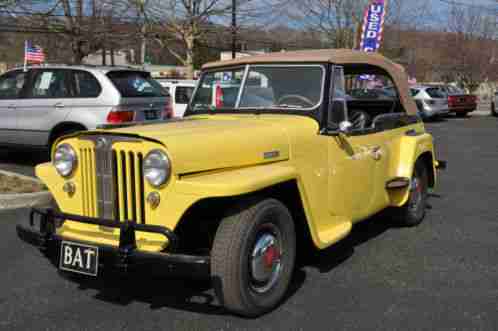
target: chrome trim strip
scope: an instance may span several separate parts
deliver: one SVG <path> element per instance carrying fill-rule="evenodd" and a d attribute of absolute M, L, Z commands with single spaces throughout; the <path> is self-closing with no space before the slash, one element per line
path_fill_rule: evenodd
<path fill-rule="evenodd" d="M 235 108 L 238 109 L 240 105 L 240 103 L 246 82 L 249 72 L 249 65 L 246 65 L 244 71 L 243 77 L 240 88 L 239 89 L 235 105 Z"/>

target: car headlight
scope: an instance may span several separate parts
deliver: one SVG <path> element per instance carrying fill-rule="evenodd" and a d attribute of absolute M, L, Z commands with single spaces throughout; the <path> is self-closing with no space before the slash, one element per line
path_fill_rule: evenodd
<path fill-rule="evenodd" d="M 169 158 L 163 151 L 159 150 L 153 150 L 148 153 L 144 160 L 143 165 L 143 169 L 144 177 L 148 180 L 149 184 L 156 188 L 161 186 L 166 183 L 170 176 L 171 171 L 171 167 Z"/>
<path fill-rule="evenodd" d="M 76 167 L 77 163 L 77 156 L 73 148 L 68 144 L 62 144 L 56 148 L 54 156 L 53 163 L 57 171 L 61 176 L 66 177 L 70 176 Z"/>

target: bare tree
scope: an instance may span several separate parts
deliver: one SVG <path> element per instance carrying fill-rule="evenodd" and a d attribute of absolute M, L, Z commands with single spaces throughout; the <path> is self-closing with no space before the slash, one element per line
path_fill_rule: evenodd
<path fill-rule="evenodd" d="M 295 21 L 303 22 L 305 26 L 312 30 L 320 32 L 325 38 L 330 47 L 337 48 L 353 48 L 355 45 L 356 32 L 359 28 L 362 20 L 364 11 L 368 3 L 368 0 L 294 0 L 296 9 L 292 15 Z"/>
<path fill-rule="evenodd" d="M 497 52 L 496 39 L 496 32 L 497 26 L 496 15 L 493 10 L 487 7 L 477 6 L 463 6 L 455 4 L 450 9 L 448 24 L 448 33 L 446 38 L 447 62 L 447 66 L 451 68 L 452 76 L 448 79 L 458 80 L 463 86 L 473 89 L 477 83 L 486 79 L 497 70 L 496 56 Z"/>
<path fill-rule="evenodd" d="M 19 0 L 15 1 L 11 1 L 9 8 L 11 15 L 15 16 L 20 31 L 26 29 L 30 31 L 34 29 L 38 32 L 44 32 L 48 34 L 57 35 L 61 38 L 65 39 L 69 43 L 72 56 L 72 62 L 76 64 L 81 63 L 84 57 L 102 48 L 107 39 L 112 33 L 110 26 L 114 16 L 119 15 L 123 15 L 127 10 L 124 6 L 125 2 L 121 1 L 101 0 L 53 0 L 45 1 L 42 5 L 39 1 L 31 0 Z"/>
<path fill-rule="evenodd" d="M 230 25 L 230 19 L 232 11 L 233 0 L 149 0 L 142 13 L 144 21 L 148 22 L 148 35 L 154 34 L 158 43 L 171 54 L 183 65 L 187 67 L 189 77 L 193 76 L 196 48 L 199 44 L 203 43 L 215 34 L 219 34 L 222 26 L 226 27 Z M 266 0 L 236 0 L 236 4 L 239 26 L 257 23 L 262 24 L 270 19 L 272 10 L 276 8 L 278 1 Z M 230 31 L 225 28 L 226 33 Z"/>

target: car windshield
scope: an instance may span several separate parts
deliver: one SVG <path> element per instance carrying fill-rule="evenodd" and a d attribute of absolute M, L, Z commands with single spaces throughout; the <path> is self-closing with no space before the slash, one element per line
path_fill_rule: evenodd
<path fill-rule="evenodd" d="M 193 112 L 206 110 L 213 111 L 226 109 L 235 110 L 267 109 L 272 110 L 299 110 L 308 111 L 320 106 L 323 92 L 324 71 L 321 65 L 298 66 L 282 65 L 253 65 L 246 68 L 242 67 L 209 72 L 205 73 L 202 77 L 197 90 L 192 100 L 191 108 Z"/>

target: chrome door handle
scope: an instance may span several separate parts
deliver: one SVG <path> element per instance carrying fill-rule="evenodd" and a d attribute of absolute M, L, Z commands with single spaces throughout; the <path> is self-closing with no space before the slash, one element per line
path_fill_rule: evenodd
<path fill-rule="evenodd" d="M 64 104 L 62 103 L 57 103 L 53 106 L 58 109 L 64 108 Z"/>
<path fill-rule="evenodd" d="M 7 108 L 10 109 L 15 109 L 18 108 L 14 105 L 8 105 Z"/>
<path fill-rule="evenodd" d="M 382 157 L 382 148 L 379 146 L 374 146 L 370 148 L 370 153 L 374 160 L 380 160 Z"/>

